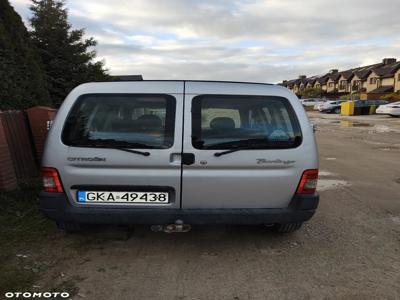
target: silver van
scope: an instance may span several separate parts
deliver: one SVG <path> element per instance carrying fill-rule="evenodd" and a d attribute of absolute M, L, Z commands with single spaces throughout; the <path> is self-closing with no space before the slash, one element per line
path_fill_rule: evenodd
<path fill-rule="evenodd" d="M 133 81 L 92 83 L 80 85 L 69 94 L 59 110 L 48 135 L 42 162 L 42 173 L 44 188 L 40 195 L 40 209 L 48 217 L 56 221 L 59 227 L 67 231 L 78 230 L 80 224 L 96 223 L 111 224 L 150 224 L 155 229 L 167 231 L 186 231 L 194 224 L 262 224 L 274 226 L 279 232 L 290 232 L 296 230 L 315 213 L 319 199 L 316 189 L 318 173 L 318 154 L 312 127 L 301 104 L 295 95 L 284 87 L 269 84 L 202 81 Z"/>

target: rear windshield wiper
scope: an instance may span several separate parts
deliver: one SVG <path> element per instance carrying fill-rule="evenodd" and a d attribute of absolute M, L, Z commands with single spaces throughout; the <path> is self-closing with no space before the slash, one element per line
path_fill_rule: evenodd
<path fill-rule="evenodd" d="M 115 146 L 95 146 L 95 147 L 111 149 L 119 150 L 127 152 L 141 155 L 146 156 L 150 156 L 150 152 L 144 151 L 133 150 L 125 147 Z"/>
<path fill-rule="evenodd" d="M 119 150 L 127 152 L 141 155 L 145 156 L 149 156 L 151 154 L 148 152 L 129 149 L 132 148 L 137 148 L 135 147 L 144 148 L 154 148 L 153 146 L 142 143 L 132 143 L 124 141 L 121 141 L 113 139 L 95 139 L 89 140 L 90 139 L 86 140 L 82 143 L 73 143 L 74 146 L 93 147 L 99 148 L 103 148 Z"/>
<path fill-rule="evenodd" d="M 241 146 L 235 147 L 229 150 L 218 152 L 214 153 L 214 156 L 219 157 L 223 155 L 235 152 L 242 150 L 255 149 L 265 149 L 265 145 L 250 145 L 246 146 Z"/>
<path fill-rule="evenodd" d="M 253 149 L 260 149 L 269 148 L 266 146 L 269 146 L 269 141 L 266 139 L 244 139 L 246 140 L 230 141 L 232 142 L 221 143 L 213 145 L 211 145 L 206 149 L 210 149 L 224 147 L 231 147 L 231 149 L 224 151 L 214 153 L 214 156 L 219 157 L 223 155 L 231 153 L 242 150 Z"/>

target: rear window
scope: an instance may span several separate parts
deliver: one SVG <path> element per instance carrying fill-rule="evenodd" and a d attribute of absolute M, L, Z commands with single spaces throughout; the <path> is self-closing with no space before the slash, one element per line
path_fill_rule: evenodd
<path fill-rule="evenodd" d="M 74 105 L 66 121 L 62 135 L 62 140 L 64 144 L 71 146 L 78 146 L 82 147 L 115 145 L 128 146 L 135 148 L 141 148 L 160 149 L 169 148 L 173 145 L 174 135 L 175 111 L 175 98 L 168 95 L 145 95 L 123 94 L 88 94 L 80 97 Z"/>
<path fill-rule="evenodd" d="M 192 108 L 192 143 L 195 148 L 200 149 L 231 149 L 237 147 L 245 147 L 249 149 L 284 149 L 297 147 L 301 144 L 302 138 L 300 126 L 295 113 L 289 102 L 286 98 L 269 96 L 241 96 L 207 95 L 205 96 L 198 96 L 193 99 Z"/>

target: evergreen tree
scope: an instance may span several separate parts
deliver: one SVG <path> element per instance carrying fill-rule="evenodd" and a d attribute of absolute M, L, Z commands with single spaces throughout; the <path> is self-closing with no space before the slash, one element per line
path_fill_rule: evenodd
<path fill-rule="evenodd" d="M 37 105 L 50 105 L 49 96 L 46 86 L 46 82 L 43 71 L 40 64 L 40 58 L 37 54 L 31 41 L 28 32 L 19 16 L 7 0 L 0 0 L 0 109 L 4 110 L 11 109 L 22 109 Z"/>
<path fill-rule="evenodd" d="M 43 62 L 50 94 L 53 102 L 57 105 L 61 103 L 69 92 L 76 86 L 84 82 L 109 80 L 109 76 L 104 68 L 103 62 L 95 62 L 94 59 L 97 53 L 92 49 L 96 46 L 96 42 L 93 38 L 83 39 L 84 29 L 72 29 L 71 23 L 69 25 L 67 11 L 62 0 L 32 0 L 33 4 L 30 8 L 33 14 L 30 21 L 32 26 L 31 36 L 35 45 L 38 49 Z"/>

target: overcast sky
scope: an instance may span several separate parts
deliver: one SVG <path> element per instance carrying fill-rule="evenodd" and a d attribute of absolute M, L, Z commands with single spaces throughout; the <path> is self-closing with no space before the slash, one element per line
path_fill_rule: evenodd
<path fill-rule="evenodd" d="M 198 0 L 66 0 L 66 6 L 69 10 L 70 22 L 75 28 L 86 28 L 86 36 L 93 36 L 98 42 L 97 52 L 99 58 L 104 60 L 111 74 L 143 74 L 145 79 L 207 79 L 270 82 L 275 83 L 287 79 L 295 78 L 300 74 L 313 75 L 325 73 L 333 68 L 343 69 L 378 62 L 385 57 L 400 57 L 400 0 L 338 0 L 332 1 L 310 0 L 267 0 L 263 1 L 243 0 Z M 29 16 L 30 0 L 9 0 L 26 23 Z"/>

